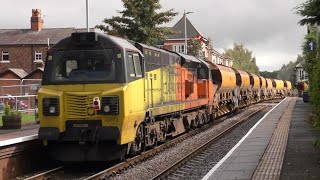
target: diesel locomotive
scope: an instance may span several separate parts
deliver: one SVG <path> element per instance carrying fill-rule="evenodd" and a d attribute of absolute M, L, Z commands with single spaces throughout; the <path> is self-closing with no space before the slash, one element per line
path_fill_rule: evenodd
<path fill-rule="evenodd" d="M 116 37 L 94 32 L 74 33 L 69 37 L 65 38 L 48 50 L 41 88 L 38 95 L 39 117 L 40 121 L 39 138 L 42 139 L 52 157 L 57 160 L 73 162 L 78 161 L 108 161 L 122 159 L 128 156 L 139 154 L 147 148 L 152 148 L 158 144 L 211 121 L 218 117 L 250 104 L 266 99 L 290 95 L 292 90 L 291 82 L 265 78 L 251 73 L 220 65 L 213 64 L 193 56 L 161 49 Z"/>

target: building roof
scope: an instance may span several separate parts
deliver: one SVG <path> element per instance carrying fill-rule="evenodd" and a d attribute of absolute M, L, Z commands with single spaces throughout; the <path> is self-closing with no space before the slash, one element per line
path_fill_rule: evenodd
<path fill-rule="evenodd" d="M 185 26 L 184 15 L 172 28 L 176 33 L 177 34 L 169 35 L 168 39 L 184 39 L 185 37 Z M 190 21 L 187 17 L 186 19 L 186 23 L 187 35 L 188 38 L 196 38 L 198 34 L 202 35 L 201 34 Z"/>
<path fill-rule="evenodd" d="M 43 67 L 38 67 L 37 69 L 33 71 L 29 74 L 24 77 L 24 79 L 27 79 L 33 75 L 38 72 L 41 73 L 43 73 L 44 69 Z"/>
<path fill-rule="evenodd" d="M 303 63 L 303 61 L 301 62 L 298 64 L 297 64 L 295 68 L 303 68 L 304 61 Z"/>
<path fill-rule="evenodd" d="M 1 75 L 5 74 L 10 72 L 14 74 L 21 79 L 28 75 L 29 74 L 22 69 L 14 68 L 8 68 L 7 70 L 1 73 L 0 74 Z"/>
<path fill-rule="evenodd" d="M 48 44 L 48 37 L 49 39 L 50 44 L 55 44 L 59 42 L 62 39 L 68 36 L 70 36 L 71 33 L 76 32 L 82 32 L 87 30 L 85 29 L 78 29 L 71 27 L 73 28 L 51 28 L 43 29 L 40 31 L 33 31 L 30 29 L 0 29 L 0 45 L 7 45 L 28 44 Z M 95 29 L 91 29 L 92 32 Z"/>

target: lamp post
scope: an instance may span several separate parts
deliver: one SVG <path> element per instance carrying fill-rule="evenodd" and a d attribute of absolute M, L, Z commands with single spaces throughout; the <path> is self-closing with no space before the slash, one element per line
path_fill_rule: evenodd
<path fill-rule="evenodd" d="M 88 6 L 88 0 L 86 0 L 86 24 L 87 32 L 90 32 L 89 27 L 89 20 L 88 15 L 89 11 Z"/>
<path fill-rule="evenodd" d="M 187 30 L 186 19 L 186 15 L 189 14 L 194 13 L 192 12 L 185 12 L 185 9 L 184 12 L 184 22 L 185 36 L 185 54 L 187 54 Z"/>

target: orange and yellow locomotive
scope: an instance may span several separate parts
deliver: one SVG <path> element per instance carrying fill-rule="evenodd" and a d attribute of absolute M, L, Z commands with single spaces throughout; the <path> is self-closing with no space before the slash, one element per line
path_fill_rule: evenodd
<path fill-rule="evenodd" d="M 226 114 L 239 108 L 264 99 L 291 94 L 291 85 L 290 81 L 273 80 L 228 67 L 213 64 L 192 56 L 165 50 L 107 35 L 93 32 L 88 33 L 74 33 L 69 37 L 62 40 L 50 49 L 48 53 L 43 77 L 42 86 L 39 92 L 39 115 L 40 121 L 39 138 L 43 140 L 49 151 L 55 159 L 65 161 L 107 161 L 124 158 L 125 156 L 138 154 L 146 148 L 155 146 L 159 143 L 213 120 L 219 116 Z"/>

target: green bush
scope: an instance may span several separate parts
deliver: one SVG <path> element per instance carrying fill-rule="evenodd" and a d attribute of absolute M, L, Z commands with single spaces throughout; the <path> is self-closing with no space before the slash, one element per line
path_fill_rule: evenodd
<path fill-rule="evenodd" d="M 8 101 L 5 105 L 4 110 L 4 114 L 6 115 L 10 115 L 11 113 L 11 109 L 9 103 L 8 105 Z"/>
<path fill-rule="evenodd" d="M 11 108 L 9 104 L 8 105 L 8 101 L 5 105 L 4 110 L 4 115 L 21 115 L 21 113 L 17 111 L 15 111 L 12 109 Z"/>

